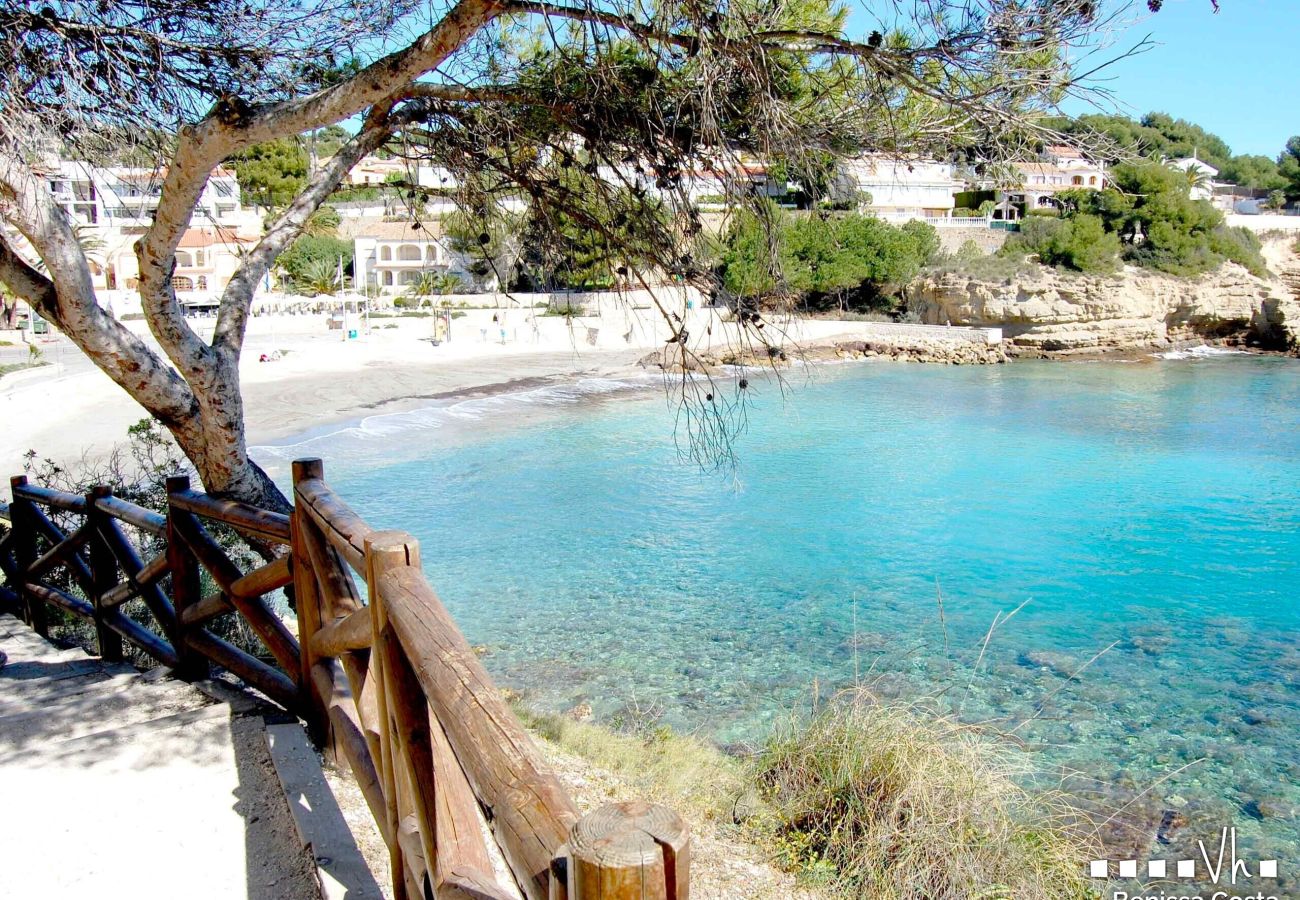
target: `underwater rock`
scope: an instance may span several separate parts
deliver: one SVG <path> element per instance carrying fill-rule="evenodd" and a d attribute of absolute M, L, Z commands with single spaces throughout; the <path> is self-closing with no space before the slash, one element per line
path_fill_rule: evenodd
<path fill-rule="evenodd" d="M 1083 665 L 1081 661 L 1067 654 L 1055 651 L 1043 650 L 1022 651 L 1019 657 L 1020 665 L 1031 668 L 1045 669 L 1062 678 L 1070 678 Z"/>

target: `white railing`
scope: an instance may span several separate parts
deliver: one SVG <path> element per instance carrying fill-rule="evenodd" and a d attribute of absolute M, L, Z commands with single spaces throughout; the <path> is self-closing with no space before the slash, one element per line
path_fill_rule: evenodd
<path fill-rule="evenodd" d="M 963 228 L 988 229 L 993 220 L 991 216 L 975 216 L 969 217 L 947 216 L 880 215 L 881 219 L 892 224 L 901 224 L 911 221 L 920 221 L 937 228 Z"/>

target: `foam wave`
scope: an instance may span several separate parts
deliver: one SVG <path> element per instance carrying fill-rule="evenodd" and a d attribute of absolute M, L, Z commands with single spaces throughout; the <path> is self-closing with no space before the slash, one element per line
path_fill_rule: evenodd
<path fill-rule="evenodd" d="M 593 377 L 531 389 L 433 404 L 411 410 L 367 416 L 354 423 L 294 440 L 252 447 L 249 451 L 259 458 L 290 460 L 299 457 L 316 445 L 346 442 L 374 443 L 412 432 L 441 429 L 450 426 L 475 422 L 502 415 L 516 414 L 523 409 L 571 405 L 591 398 L 644 389 L 661 381 L 656 375 L 620 379 Z"/>
<path fill-rule="evenodd" d="M 1202 359 L 1222 356 L 1241 355 L 1249 355 L 1247 351 L 1204 345 L 1200 345 L 1195 347 L 1152 354 L 1156 358 L 1170 360 Z"/>

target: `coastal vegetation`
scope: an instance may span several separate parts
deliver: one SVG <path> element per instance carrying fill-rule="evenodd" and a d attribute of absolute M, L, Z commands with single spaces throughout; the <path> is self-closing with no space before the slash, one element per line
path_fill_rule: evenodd
<path fill-rule="evenodd" d="M 533 733 L 602 770 L 618 775 L 650 799 L 672 805 L 689 817 L 757 843 L 778 865 L 827 895 L 846 898 L 877 897 L 918 900 L 940 897 L 1020 897 L 1077 898 L 1089 896 L 1083 861 L 1094 857 L 1093 829 L 1086 817 L 1055 794 L 1025 788 L 1035 769 L 1031 755 L 995 733 L 964 725 L 930 708 L 878 701 L 863 690 L 850 690 L 810 714 L 787 719 L 746 756 L 731 756 L 700 738 L 659 725 L 653 715 L 623 717 L 616 727 L 575 720 L 571 716 L 539 713 L 517 702 L 515 709 Z"/>
<path fill-rule="evenodd" d="M 739 214 L 723 238 L 716 262 L 722 285 L 735 296 L 749 300 L 792 302 L 809 309 L 891 309 L 895 304 L 898 290 L 912 280 L 935 256 L 940 246 L 935 228 L 918 220 L 895 226 L 873 216 L 854 213 L 791 213 L 769 204 L 757 211 Z"/>
<path fill-rule="evenodd" d="M 1126 116 L 1097 113 L 1053 120 L 1052 124 L 1063 134 L 1082 141 L 1103 141 L 1108 154 L 1120 159 L 1143 159 L 1155 162 L 1194 157 L 1218 170 L 1217 180 L 1262 191 L 1282 191 L 1287 199 L 1300 199 L 1300 136 L 1291 137 L 1275 158 L 1257 154 L 1233 154 L 1226 140 L 1198 125 L 1162 112 L 1151 112 L 1136 120 Z"/>
<path fill-rule="evenodd" d="M 1020 232 L 1010 237 L 1000 253 L 1010 256 L 1034 255 L 1044 264 L 1094 274 L 1115 271 L 1122 262 L 1181 276 L 1195 276 L 1214 270 L 1226 261 L 1236 262 L 1260 277 L 1267 274 L 1258 238 L 1246 229 L 1226 227 L 1222 214 L 1206 200 L 1191 199 L 1189 183 L 1183 173 L 1160 164 L 1139 162 L 1116 165 L 1111 172 L 1111 183 L 1103 190 L 1072 190 L 1058 193 L 1059 217 L 1027 217 Z"/>

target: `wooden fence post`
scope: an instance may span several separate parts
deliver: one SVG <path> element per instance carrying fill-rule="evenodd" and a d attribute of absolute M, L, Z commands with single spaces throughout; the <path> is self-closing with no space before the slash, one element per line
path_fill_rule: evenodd
<path fill-rule="evenodd" d="M 175 649 L 178 660 L 176 676 L 185 680 L 199 680 L 209 677 L 210 669 L 207 659 L 189 645 L 188 636 L 197 627 L 185 623 L 184 611 L 203 600 L 200 564 L 175 527 L 175 511 L 169 501 L 166 536 L 167 544 L 166 553 L 168 569 L 171 573 L 172 598 L 177 619 Z M 169 495 L 190 490 L 189 476 L 179 475 L 166 478 L 166 489 Z"/>
<path fill-rule="evenodd" d="M 689 900 L 690 847 L 688 830 L 676 813 L 664 806 L 642 802 L 626 802 L 607 805 L 586 815 L 573 826 L 568 843 L 560 851 L 554 864 L 550 900 Z"/>
<path fill-rule="evenodd" d="M 317 660 L 312 648 L 312 638 L 322 625 L 321 598 L 303 530 L 312 526 L 299 502 L 296 489 L 300 482 L 310 479 L 324 480 L 323 463 L 320 458 L 304 458 L 292 462 L 292 476 L 295 489 L 293 496 L 294 509 L 291 518 L 291 562 L 296 615 L 299 629 L 298 640 L 300 651 L 302 705 L 310 734 L 315 744 L 324 748 L 337 760 L 340 755 L 339 748 L 334 747 L 326 705 L 330 698 L 320 696 L 311 673 Z"/>
<path fill-rule="evenodd" d="M 106 661 L 119 662 L 123 659 L 123 645 L 121 636 L 105 624 L 103 615 L 102 596 L 118 584 L 118 566 L 116 558 L 101 529 L 108 517 L 96 507 L 96 500 L 113 495 L 110 486 L 94 486 L 86 496 L 86 511 L 89 534 L 88 548 L 90 561 L 92 595 L 89 599 L 94 609 L 94 620 L 100 657 Z"/>
<path fill-rule="evenodd" d="M 377 687 L 376 695 L 380 734 L 380 752 L 377 764 L 384 793 L 392 842 L 390 846 L 390 862 L 395 900 L 405 900 L 411 893 L 409 886 L 414 873 L 408 872 L 399 837 L 399 831 L 405 812 L 402 795 L 406 788 L 406 777 L 398 768 L 401 758 L 400 749 L 396 746 L 392 704 L 394 699 L 389 689 L 391 679 L 386 658 L 382 651 L 384 631 L 389 627 L 383 601 L 378 589 L 379 579 L 384 573 L 403 566 L 419 566 L 419 544 L 406 533 L 386 531 L 371 534 L 365 538 L 365 575 L 372 626 L 372 650 L 368 676 Z M 425 859 L 426 866 L 432 869 L 436 864 L 436 859 Z"/>
<path fill-rule="evenodd" d="M 27 571 L 36 560 L 36 535 L 32 512 L 32 501 L 18 497 L 18 490 L 28 484 L 27 476 L 19 475 L 10 478 L 12 500 L 10 506 L 10 514 L 17 579 L 16 591 L 27 622 L 41 637 L 48 637 L 48 622 L 44 603 L 26 589 Z"/>

